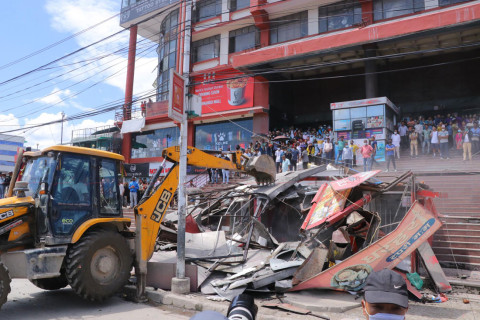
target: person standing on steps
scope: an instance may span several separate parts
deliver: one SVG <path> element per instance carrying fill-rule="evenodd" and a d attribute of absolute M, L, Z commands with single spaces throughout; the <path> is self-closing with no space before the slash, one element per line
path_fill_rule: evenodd
<path fill-rule="evenodd" d="M 132 179 L 129 184 L 130 196 L 130 201 L 131 199 L 130 206 L 132 208 L 133 208 L 137 205 L 138 199 L 138 195 L 139 185 L 137 182 L 135 177 L 132 177 Z"/>
<path fill-rule="evenodd" d="M 388 142 L 385 147 L 386 153 L 387 167 L 386 172 L 389 172 L 390 162 L 392 162 L 394 171 L 397 172 L 395 160 L 395 146 L 392 142 L 392 139 L 389 139 Z"/>

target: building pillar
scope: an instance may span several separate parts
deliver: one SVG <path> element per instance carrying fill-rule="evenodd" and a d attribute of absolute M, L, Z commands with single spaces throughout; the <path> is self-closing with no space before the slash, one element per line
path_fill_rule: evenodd
<path fill-rule="evenodd" d="M 127 116 L 122 120 L 124 121 L 130 119 L 132 106 L 133 95 L 134 73 L 135 69 L 136 47 L 137 33 L 138 29 L 137 25 L 130 26 L 130 34 L 129 47 L 127 68 L 127 72 L 125 92 L 125 107 L 128 111 L 123 114 Z M 129 133 L 123 135 L 122 148 L 122 152 L 125 158 L 125 162 L 129 163 L 131 159 L 131 134 Z"/>
<path fill-rule="evenodd" d="M 220 65 L 225 65 L 229 63 L 229 31 L 222 31 L 220 37 Z"/>
<path fill-rule="evenodd" d="M 319 15 L 319 9 L 317 6 L 316 8 L 308 10 L 308 35 L 315 35 L 319 33 L 319 21 L 318 23 Z"/>
<path fill-rule="evenodd" d="M 370 45 L 364 45 L 364 54 L 366 59 L 365 64 L 365 98 L 372 98 L 378 96 L 378 85 L 377 64 L 376 59 L 367 59 L 376 57 L 376 53 L 377 47 L 374 43 Z"/>

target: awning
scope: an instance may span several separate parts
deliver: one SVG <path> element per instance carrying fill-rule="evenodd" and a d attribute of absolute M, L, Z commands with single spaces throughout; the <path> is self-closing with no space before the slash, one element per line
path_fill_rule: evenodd
<path fill-rule="evenodd" d="M 135 119 L 124 121 L 122 125 L 121 132 L 122 134 L 126 133 L 135 132 L 140 132 L 145 126 L 145 118 L 141 118 L 139 119 Z"/>

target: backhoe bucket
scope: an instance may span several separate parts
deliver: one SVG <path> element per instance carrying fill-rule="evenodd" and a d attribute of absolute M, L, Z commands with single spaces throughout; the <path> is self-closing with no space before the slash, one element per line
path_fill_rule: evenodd
<path fill-rule="evenodd" d="M 245 170 L 249 175 L 253 176 L 258 184 L 270 184 L 275 182 L 276 174 L 276 167 L 272 157 L 264 154 L 259 156 L 250 158 L 245 166 Z"/>

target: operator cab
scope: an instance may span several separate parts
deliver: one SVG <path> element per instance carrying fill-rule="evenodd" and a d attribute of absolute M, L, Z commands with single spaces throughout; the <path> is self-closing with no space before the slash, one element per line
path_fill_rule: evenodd
<path fill-rule="evenodd" d="M 35 238 L 36 243 L 44 242 L 48 245 L 70 243 L 73 234 L 81 224 L 88 220 L 96 218 L 114 218 L 123 216 L 119 188 L 119 181 L 122 177 L 121 167 L 123 160 L 123 156 L 108 152 L 85 148 L 65 146 L 54 146 L 39 152 L 25 152 L 23 162 L 17 181 L 23 181 L 28 183 L 28 190 L 24 193 L 35 200 L 36 227 Z"/>

